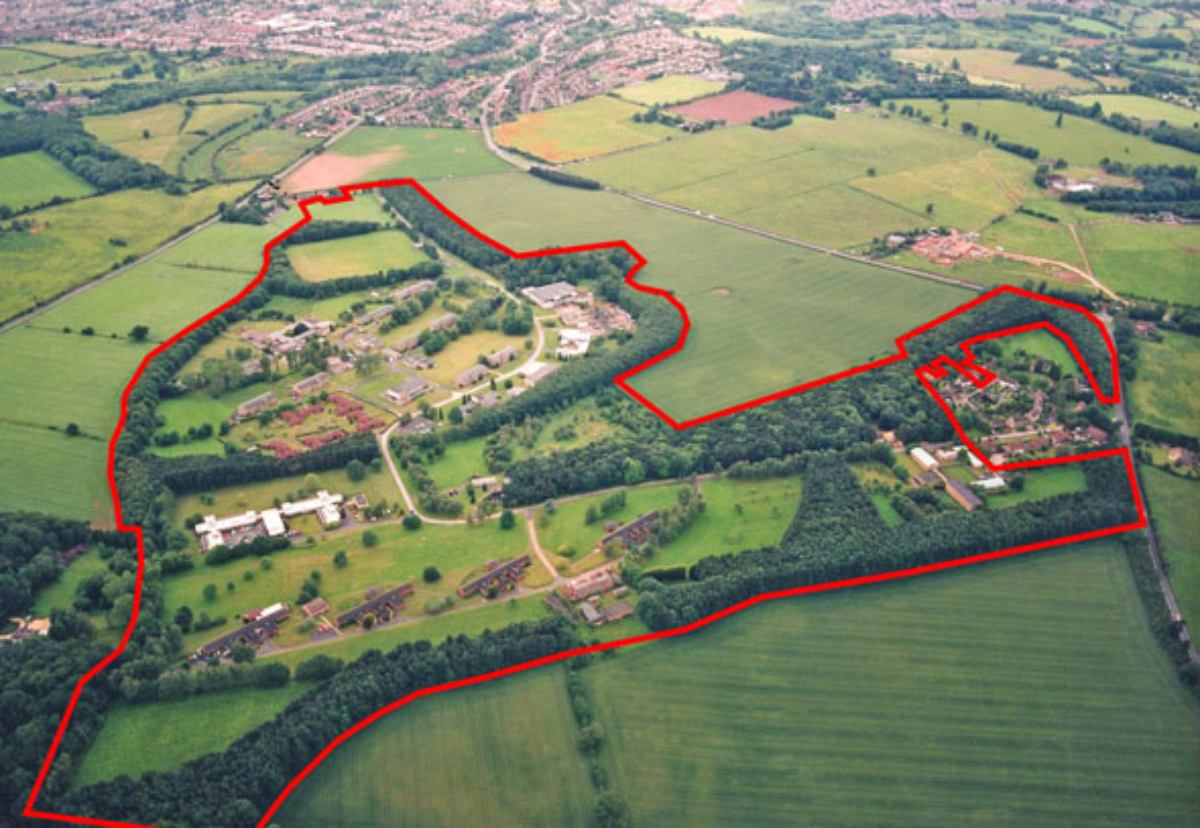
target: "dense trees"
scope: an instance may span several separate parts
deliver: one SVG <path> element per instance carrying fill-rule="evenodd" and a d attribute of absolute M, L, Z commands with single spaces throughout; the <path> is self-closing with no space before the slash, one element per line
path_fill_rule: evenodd
<path fill-rule="evenodd" d="M 33 513 L 0 513 L 0 621 L 25 614 L 32 604 L 35 593 L 57 580 L 64 564 L 79 554 L 83 545 L 103 538 L 124 545 L 124 539 L 110 534 L 92 532 L 84 522 L 66 520 Z"/>

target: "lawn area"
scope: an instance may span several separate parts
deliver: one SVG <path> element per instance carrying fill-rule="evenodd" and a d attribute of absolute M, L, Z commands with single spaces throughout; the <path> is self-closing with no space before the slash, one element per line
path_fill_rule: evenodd
<path fill-rule="evenodd" d="M 1063 341 L 1056 336 L 1044 330 L 1035 330 L 1011 336 L 1006 336 L 992 341 L 999 345 L 1006 359 L 1019 351 L 1031 356 L 1041 357 L 1057 364 L 1061 370 L 1064 377 L 1069 377 L 1080 373 L 1075 359 Z"/>
<path fill-rule="evenodd" d="M 1025 481 L 1021 492 L 1013 491 L 1009 488 L 983 496 L 989 508 L 1008 508 L 1030 501 L 1041 500 L 1058 495 L 1082 492 L 1088 489 L 1084 473 L 1078 464 L 1067 464 L 1061 466 L 1033 470 L 1022 472 Z"/>
<path fill-rule="evenodd" d="M 568 558 L 581 559 L 593 550 L 604 532 L 605 523 L 611 521 L 626 523 L 651 510 L 669 508 L 675 504 L 678 491 L 689 483 L 665 483 L 665 484 L 626 489 L 626 506 L 601 517 L 591 525 L 584 523 L 588 506 L 595 506 L 598 510 L 603 500 L 612 495 L 604 494 L 585 497 L 557 506 L 553 515 L 549 516 L 544 509 L 537 511 L 539 541 L 544 550 Z M 571 554 L 564 554 L 569 547 Z M 542 524 L 548 517 L 548 523 Z M 687 538 L 686 532 L 681 538 Z"/>
<path fill-rule="evenodd" d="M 423 181 L 446 177 L 474 175 L 508 169 L 506 165 L 488 151 L 480 133 L 464 130 L 420 128 L 359 127 L 319 156 L 309 161 L 285 179 L 284 188 L 294 192 L 328 188 L 355 182 L 410 177 Z"/>
<path fill-rule="evenodd" d="M 981 233 L 980 242 L 985 245 L 1010 252 L 1050 259 L 1084 269 L 1084 263 L 1069 228 L 1062 223 L 1052 223 L 1036 217 L 1019 213 L 1012 213 L 1000 221 L 985 228 Z"/>
<path fill-rule="evenodd" d="M 72 608 L 78 585 L 94 573 L 108 571 L 106 562 L 100 556 L 97 550 L 93 547 L 67 567 L 56 582 L 37 593 L 35 603 L 30 612 L 37 617 L 48 617 L 53 608 Z"/>
<path fill-rule="evenodd" d="M 1164 342 L 1141 341 L 1136 379 L 1126 384 L 1132 419 L 1180 433 L 1200 437 L 1200 398 L 1195 392 L 1195 378 L 1200 375 L 1200 339 L 1172 332 L 1163 332 Z"/>
<path fill-rule="evenodd" d="M 1168 568 L 1169 576 L 1183 615 L 1192 627 L 1200 622 L 1200 550 L 1195 540 L 1200 534 L 1200 515 L 1195 507 L 1200 500 L 1200 483 L 1178 477 L 1168 472 L 1143 465 L 1140 470 L 1147 493 L 1148 507 Z"/>
<path fill-rule="evenodd" d="M 1193 164 L 1196 156 L 1181 149 L 1155 143 L 1145 137 L 1128 134 L 1087 119 L 1065 114 L 1062 127 L 1056 127 L 1057 114 L 1013 101 L 999 100 L 947 100 L 948 108 L 943 117 L 938 102 L 930 99 L 896 100 L 897 108 L 909 104 L 938 119 L 945 117 L 950 121 L 949 128 L 957 133 L 963 120 L 975 123 L 981 135 L 989 130 L 1000 135 L 1001 139 L 1036 147 L 1044 157 L 1061 158 L 1075 165 L 1093 167 L 1106 157 L 1134 166 L 1138 164 Z"/>
<path fill-rule="evenodd" d="M 1072 101 L 1084 106 L 1089 106 L 1094 103 L 1100 103 L 1105 114 L 1119 113 L 1127 117 L 1166 122 L 1181 127 L 1193 127 L 1200 121 L 1200 114 L 1185 107 L 1153 98 L 1130 94 L 1089 94 L 1072 97 Z"/>
<path fill-rule="evenodd" d="M 951 70 L 961 72 L 975 83 L 1020 87 L 1037 91 L 1065 88 L 1070 89 L 1095 89 L 1097 84 L 1086 79 L 1076 77 L 1060 69 L 1022 65 L 1015 63 L 1020 53 L 987 48 L 971 49 L 946 49 L 922 47 L 894 50 L 893 55 L 896 59 L 923 67 L 929 64 L 940 70 Z M 959 68 L 953 68 L 956 60 Z"/>
<path fill-rule="evenodd" d="M 307 281 L 319 282 L 346 276 L 366 275 L 393 268 L 409 268 L 429 258 L 416 249 L 407 235 L 395 230 L 386 230 L 371 233 L 287 247 L 287 257 L 300 276 Z"/>
<path fill-rule="evenodd" d="M 1103 283 L 1121 294 L 1200 306 L 1200 252 L 1200 226 L 1116 221 L 1087 225 L 1081 228 L 1081 236 L 1095 275 Z"/>
<path fill-rule="evenodd" d="M 215 168 L 221 179 L 255 178 L 277 172 L 319 143 L 319 139 L 307 137 L 291 131 L 268 128 L 252 132 L 224 146 L 216 153 L 214 161 Z"/>
<path fill-rule="evenodd" d="M 278 824 L 287 828 L 323 828 L 331 824 L 376 828 L 405 824 L 426 826 L 504 825 L 555 828 L 588 824 L 595 795 L 581 754 L 576 750 L 577 732 L 560 667 L 506 678 L 466 692 L 424 699 L 398 710 L 347 742 L 317 769 L 277 815 Z"/>
<path fill-rule="evenodd" d="M 660 140 L 675 133 L 671 128 L 655 123 L 635 123 L 632 119 L 635 114 L 645 111 L 643 107 L 607 96 L 599 96 L 556 108 L 522 114 L 516 121 L 497 126 L 494 131 L 496 142 L 553 163 L 583 159 L 627 149 Z"/>
<path fill-rule="evenodd" d="M 627 101 L 644 106 L 667 105 L 685 102 L 721 91 L 726 85 L 720 82 L 689 76 L 668 75 L 655 80 L 635 84 L 618 89 L 614 94 Z"/>
<path fill-rule="evenodd" d="M 41 229 L 37 232 L 7 233 L 0 237 L 0 259 L 6 264 L 0 281 L 0 319 L 8 318 L 48 300 L 113 268 L 129 257 L 144 254 L 186 228 L 214 213 L 219 202 L 232 202 L 244 189 L 244 185 L 228 184 L 205 188 L 186 196 L 168 196 L 160 191 L 128 190 L 40 210 L 28 215 Z"/>
<path fill-rule="evenodd" d="M 603 192 L 591 192 L 549 185 L 530 176 L 511 174 L 435 183 L 435 195 L 486 233 L 518 249 L 624 239 L 650 260 L 638 281 L 671 290 L 686 307 L 693 326 L 683 352 L 635 377 L 632 384 L 681 421 L 863 363 L 878 354 L 894 352 L 894 338 L 970 298 L 965 291 L 808 251 Z"/>
<path fill-rule="evenodd" d="M 55 198 L 69 200 L 93 194 L 96 190 L 53 158 L 41 151 L 33 151 L 11 155 L 0 158 L 0 207 L 6 207 L 18 211 L 44 204 Z"/>

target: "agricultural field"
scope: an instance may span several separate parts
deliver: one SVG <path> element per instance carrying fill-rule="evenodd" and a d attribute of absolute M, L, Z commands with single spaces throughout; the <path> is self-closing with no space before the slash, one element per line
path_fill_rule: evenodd
<path fill-rule="evenodd" d="M 1013 101 L 997 100 L 947 100 L 944 114 L 938 102 L 928 99 L 907 100 L 896 100 L 897 108 L 910 104 L 936 119 L 944 117 L 949 120 L 949 128 L 957 133 L 963 121 L 969 121 L 978 127 L 981 136 L 986 130 L 999 134 L 1001 138 L 1034 147 L 1046 158 L 1064 159 L 1075 166 L 1096 167 L 1104 157 L 1134 166 L 1140 164 L 1194 164 L 1195 156 L 1181 149 L 1155 143 L 1145 137 L 1128 134 L 1090 120 L 1065 114 L 1062 127 L 1056 127 L 1057 114 Z"/>
<path fill-rule="evenodd" d="M 784 99 L 771 97 L 743 90 L 736 90 L 722 94 L 705 98 L 686 104 L 672 108 L 670 112 L 697 121 L 721 121 L 727 124 L 737 125 L 749 123 L 755 119 L 798 107 L 797 102 Z"/>
<path fill-rule="evenodd" d="M 556 187 L 528 176 L 506 175 L 440 182 L 433 187 L 436 196 L 483 231 L 519 249 L 623 238 L 651 261 L 638 277 L 642 283 L 671 289 L 688 310 L 693 328 L 683 352 L 632 379 L 634 385 L 679 420 L 687 419 L 868 361 L 873 356 L 893 352 L 895 337 L 969 299 L 969 293 L 932 282 L 821 255 L 609 194 Z M 798 317 L 807 320 L 802 331 L 794 326 Z"/>
<path fill-rule="evenodd" d="M 128 190 L 36 211 L 27 216 L 39 230 L 0 235 L 0 254 L 6 266 L 0 298 L 0 319 L 12 317 L 120 265 L 126 259 L 147 253 L 181 231 L 213 214 L 221 201 L 233 201 L 244 189 L 244 185 L 228 184 L 204 188 L 185 196 L 170 196 L 158 191 Z M 97 215 L 105 217 L 102 223 L 96 220 Z"/>
<path fill-rule="evenodd" d="M 1113 290 L 1126 295 L 1192 305 L 1200 304 L 1200 280 L 1195 277 L 1200 268 L 1200 226 L 1124 221 L 1099 222 L 1081 227 L 1081 236 L 1095 276 Z"/>
<path fill-rule="evenodd" d="M 1076 77 L 1060 69 L 1022 65 L 1015 63 L 1020 53 L 993 49 L 945 49 L 922 47 L 894 50 L 893 55 L 896 59 L 922 66 L 931 65 L 941 71 L 953 70 L 963 73 L 974 83 L 1002 85 L 1040 91 L 1059 89 L 1095 89 L 1097 84 L 1086 79 Z M 955 60 L 958 66 L 954 68 Z"/>
<path fill-rule="evenodd" d="M 0 206 L 19 211 L 43 205 L 54 199 L 69 200 L 91 195 L 95 192 L 94 188 L 71 172 L 52 157 L 40 151 L 35 151 L 0 157 Z"/>
<path fill-rule="evenodd" d="M 1006 251 L 1058 261 L 1081 269 L 1085 268 L 1085 263 L 1069 227 L 1062 222 L 1055 223 L 1022 213 L 1012 213 L 996 223 L 985 228 L 980 235 L 980 244 Z"/>
<path fill-rule="evenodd" d="M 1200 516 L 1195 507 L 1200 497 L 1200 483 L 1175 476 L 1169 472 L 1143 465 L 1141 469 L 1142 481 L 1146 488 L 1150 513 L 1182 614 L 1192 627 L 1200 622 L 1200 551 L 1195 540 L 1200 534 Z"/>
<path fill-rule="evenodd" d="M 1132 419 L 1175 432 L 1195 436 L 1200 435 L 1200 401 L 1195 393 L 1191 379 L 1200 376 L 1200 339 L 1164 330 L 1162 342 L 1140 340 L 1136 379 L 1126 384 L 1129 405 Z"/>
<path fill-rule="evenodd" d="M 730 26 L 708 26 L 686 28 L 682 31 L 687 35 L 707 40 L 713 40 L 723 43 L 731 43 L 739 41 L 753 41 L 758 40 L 776 42 L 781 42 L 785 39 L 771 34 L 743 28 Z"/>
<path fill-rule="evenodd" d="M 319 139 L 309 138 L 287 130 L 273 129 L 265 129 L 252 132 L 220 148 L 215 155 L 213 165 L 220 178 L 226 180 L 246 178 L 255 178 L 277 172 L 317 145 Z"/>
<path fill-rule="evenodd" d="M 614 94 L 624 100 L 644 106 L 661 106 L 685 102 L 721 91 L 724 87 L 723 83 L 698 77 L 672 75 L 645 82 L 635 84 L 618 89 Z"/>
<path fill-rule="evenodd" d="M 506 165 L 487 150 L 482 138 L 477 132 L 450 129 L 359 127 L 287 177 L 283 184 L 284 188 L 292 192 L 326 189 L 349 183 L 396 178 L 414 178 L 424 181 L 446 177 L 475 175 L 507 169 Z"/>
<path fill-rule="evenodd" d="M 112 526 L 114 519 L 108 482 L 106 475 L 107 442 L 99 437 L 71 438 L 64 435 L 62 424 L 54 423 L 56 431 L 40 424 L 5 422 L 0 428 L 0 459 L 0 500 L 9 511 L 36 511 L 54 515 L 88 520 L 100 526 Z M 0 358 L 0 375 L 8 376 L 11 369 L 6 358 Z M 64 404 L 78 404 L 73 400 L 64 400 Z M 63 474 L 63 469 L 71 469 L 70 475 Z"/>
<path fill-rule="evenodd" d="M 1140 119 L 1144 121 L 1162 121 L 1180 127 L 1193 127 L 1200 123 L 1200 113 L 1182 106 L 1154 98 L 1130 94 L 1090 94 L 1073 96 L 1071 101 L 1084 106 L 1100 103 L 1105 114 L 1119 113 L 1127 117 Z"/>
<path fill-rule="evenodd" d="M 416 249 L 408 236 L 394 229 L 367 234 L 287 247 L 287 256 L 297 273 L 305 280 L 317 282 L 348 276 L 371 274 L 393 268 L 408 268 L 428 259 L 422 252 Z"/>
<path fill-rule="evenodd" d="M 600 96 L 552 109 L 522 114 L 516 121 L 497 126 L 494 131 L 497 142 L 504 146 L 552 163 L 576 161 L 656 142 L 675 134 L 671 128 L 655 123 L 635 123 L 632 119 L 634 115 L 645 111 L 643 107 L 607 96 Z"/>

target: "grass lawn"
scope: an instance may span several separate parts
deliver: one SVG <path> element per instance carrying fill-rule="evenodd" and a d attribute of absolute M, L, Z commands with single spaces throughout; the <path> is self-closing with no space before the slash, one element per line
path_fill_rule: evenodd
<path fill-rule="evenodd" d="M 999 492 L 983 495 L 989 508 L 1008 508 L 1025 502 L 1045 499 L 1056 495 L 1083 492 L 1087 489 L 1084 473 L 1076 464 L 1060 466 L 1022 472 L 1025 480 L 1023 488 L 1019 493 L 1006 489 Z"/>
<path fill-rule="evenodd" d="M 738 41 L 755 40 L 782 42 L 786 39 L 771 34 L 737 27 L 707 25 L 707 26 L 684 28 L 683 33 L 689 36 L 693 36 L 708 40 L 714 40 L 724 43 L 730 43 Z"/>
<path fill-rule="evenodd" d="M 719 92 L 725 87 L 723 83 L 690 76 L 669 75 L 655 80 L 635 84 L 618 89 L 614 94 L 627 101 L 646 106 L 678 104 Z"/>
<path fill-rule="evenodd" d="M 537 512 L 539 542 L 545 551 L 580 560 L 592 551 L 605 531 L 604 524 L 609 521 L 624 523 L 654 509 L 666 509 L 675 504 L 678 490 L 688 485 L 681 482 L 626 489 L 627 502 L 624 507 L 601 517 L 591 525 L 584 523 L 588 506 L 594 506 L 599 510 L 602 501 L 611 494 L 585 497 L 558 506 L 546 525 L 541 522 L 547 517 L 544 509 Z M 573 550 L 571 554 L 562 554 L 568 547 Z"/>
<path fill-rule="evenodd" d="M 1181 127 L 1194 127 L 1200 120 L 1200 114 L 1181 106 L 1153 98 L 1130 94 L 1089 94 L 1072 97 L 1072 101 L 1084 106 L 1089 106 L 1094 103 L 1100 103 L 1105 114 L 1119 113 L 1127 117 L 1166 122 Z"/>
<path fill-rule="evenodd" d="M 952 71 L 960 71 L 974 82 L 1020 87 L 1037 91 L 1063 88 L 1074 89 L 1096 89 L 1095 83 L 1086 79 L 1076 77 L 1060 69 L 1020 65 L 1015 62 L 1020 53 L 993 49 L 945 49 L 921 47 L 895 50 L 892 55 L 897 59 L 923 67 L 928 64 L 942 70 L 951 70 L 956 60 L 959 67 Z"/>
<path fill-rule="evenodd" d="M 1070 352 L 1063 341 L 1056 336 L 1044 330 L 1036 330 L 1012 336 L 1007 336 L 993 341 L 999 344 L 1005 359 L 1020 351 L 1030 356 L 1040 357 L 1051 361 L 1058 365 L 1065 378 L 1079 373 L 1076 360 Z"/>
<path fill-rule="evenodd" d="M 1168 568 L 1169 576 L 1184 618 L 1193 626 L 1200 622 L 1200 550 L 1195 541 L 1200 534 L 1200 516 L 1195 507 L 1200 498 L 1200 483 L 1183 479 L 1168 472 L 1143 465 L 1141 469 L 1142 479 L 1147 491 L 1148 507 Z"/>
<path fill-rule="evenodd" d="M 44 204 L 55 197 L 68 200 L 93 194 L 95 190 L 86 182 L 79 178 L 56 160 L 43 152 L 33 151 L 6 156 L 0 159 L 0 205 L 16 211 Z"/>
<path fill-rule="evenodd" d="M 561 668 L 509 677 L 463 693 L 423 699 L 379 721 L 337 751 L 313 773 L 276 816 L 279 824 L 288 828 L 322 828 L 332 824 L 382 828 L 403 823 L 425 826 L 508 825 L 557 827 L 588 824 L 595 795 L 581 754 L 576 749 L 576 730 Z"/>
<path fill-rule="evenodd" d="M 111 115 L 92 116 L 84 119 L 84 128 L 98 139 L 125 154 L 160 167 L 172 173 L 176 172 L 188 151 L 200 146 L 214 133 L 256 115 L 261 109 L 260 105 L 243 103 L 213 103 L 194 106 L 189 118 L 187 107 L 177 102 L 169 102 L 145 109 Z"/>
<path fill-rule="evenodd" d="M 499 125 L 494 131 L 497 142 L 553 163 L 577 160 L 627 149 L 660 140 L 675 133 L 671 128 L 656 123 L 634 123 L 633 115 L 646 111 L 643 107 L 605 95 L 576 102 L 562 107 L 523 114 L 514 122 Z"/>
<path fill-rule="evenodd" d="M 1200 374 L 1200 339 L 1170 332 L 1163 332 L 1164 342 L 1140 341 L 1137 378 L 1126 384 L 1132 419 L 1185 434 L 1200 435 L 1200 400 L 1194 390 L 1194 378 Z"/>
<path fill-rule="evenodd" d="M 284 168 L 318 143 L 319 139 L 308 137 L 286 130 L 268 128 L 252 132 L 224 146 L 216 153 L 214 163 L 218 175 L 223 179 L 253 178 L 274 173 Z"/>
<path fill-rule="evenodd" d="M 688 311 L 693 326 L 684 351 L 634 378 L 633 384 L 680 421 L 867 362 L 871 357 L 893 352 L 895 337 L 970 298 L 965 291 L 800 249 L 610 194 L 557 187 L 527 176 L 499 175 L 436 183 L 435 194 L 457 212 L 489 234 L 520 250 L 624 238 L 650 260 L 638 277 L 642 283 L 673 290 Z"/>
<path fill-rule="evenodd" d="M 407 235 L 395 230 L 386 230 L 377 232 L 313 243 L 289 246 L 286 255 L 299 275 L 305 280 L 317 282 L 348 276 L 366 275 L 393 268 L 407 268 L 429 259 L 423 253 L 415 248 Z"/>
<path fill-rule="evenodd" d="M 71 563 L 63 572 L 57 581 L 36 594 L 36 600 L 31 612 L 36 617 L 48 617 L 53 608 L 72 608 L 78 586 L 88 577 L 97 572 L 108 572 L 107 563 L 100 556 L 94 547 Z"/>
<path fill-rule="evenodd" d="M 1084 263 L 1069 229 L 1061 223 L 1053 223 L 1026 214 L 1014 213 L 981 231 L 981 244 L 1011 252 L 1051 259 L 1084 269 Z"/>
<path fill-rule="evenodd" d="M 1081 236 L 1095 275 L 1100 281 L 1119 293 L 1133 296 L 1194 305 L 1200 304 L 1200 240 L 1200 226 L 1114 221 L 1083 226 Z"/>

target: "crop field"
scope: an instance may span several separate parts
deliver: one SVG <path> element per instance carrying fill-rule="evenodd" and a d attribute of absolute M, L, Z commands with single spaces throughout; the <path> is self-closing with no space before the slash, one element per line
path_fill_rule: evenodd
<path fill-rule="evenodd" d="M 1169 569 L 1169 576 L 1184 618 L 1193 626 L 1200 622 L 1200 549 L 1195 542 L 1200 533 L 1200 516 L 1195 507 L 1200 497 L 1200 483 L 1178 477 L 1168 472 L 1142 465 L 1141 472 L 1146 491 L 1150 514 Z"/>
<path fill-rule="evenodd" d="M 706 98 L 670 109 L 672 113 L 697 121 L 719 120 L 729 124 L 746 124 L 757 118 L 792 109 L 798 106 L 797 102 L 742 90 L 736 90 L 730 92 Z"/>
<path fill-rule="evenodd" d="M 55 422 L 59 430 L 52 431 L 42 425 L 5 422 L 0 428 L 0 500 L 9 511 L 33 511 L 92 521 L 98 525 L 111 526 L 113 515 L 105 468 L 107 453 L 107 441 L 97 438 L 67 438 L 61 430 L 62 424 Z M 3 365 L 0 375 L 7 376 Z M 63 469 L 69 469 L 71 474 L 64 474 Z"/>
<path fill-rule="evenodd" d="M 1200 434 L 1200 405 L 1191 380 L 1200 375 L 1200 342 L 1197 338 L 1170 332 L 1161 332 L 1165 340 L 1161 343 L 1144 340 L 1139 342 L 1139 354 L 1136 379 L 1126 384 L 1129 404 L 1133 421 L 1140 421 L 1176 432 L 1195 436 Z"/>
<path fill-rule="evenodd" d="M 1200 122 L 1200 113 L 1181 106 L 1154 98 L 1130 94 L 1085 94 L 1071 97 L 1072 101 L 1084 106 L 1100 103 L 1105 114 L 1119 113 L 1128 117 L 1145 120 L 1162 121 L 1181 127 L 1191 127 Z"/>
<path fill-rule="evenodd" d="M 634 84 L 617 90 L 614 94 L 623 99 L 643 106 L 666 105 L 689 101 L 707 95 L 714 94 L 724 88 L 724 83 L 697 77 L 672 75 L 651 81 Z"/>
<path fill-rule="evenodd" d="M 1014 199 L 1033 195 L 1032 164 L 974 141 L 898 117 L 882 118 L 864 114 L 841 116 L 835 121 L 797 116 L 792 126 L 771 132 L 742 126 L 708 132 L 586 164 L 579 173 L 610 185 L 813 242 L 843 248 L 864 245 L 875 237 L 928 225 L 927 204 L 934 204 L 933 220 L 962 229 L 978 229 L 1014 208 Z"/>
<path fill-rule="evenodd" d="M 318 143 L 318 139 L 306 137 L 287 130 L 264 129 L 252 132 L 223 147 L 216 153 L 214 164 L 218 175 L 223 179 L 253 178 L 274 173 L 284 168 Z"/>
<path fill-rule="evenodd" d="M 488 151 L 480 134 L 472 131 L 450 129 L 359 127 L 322 154 L 311 160 L 286 178 L 283 187 L 293 192 L 330 188 L 354 182 L 409 177 L 424 181 L 446 177 L 474 175 L 508 169 L 506 165 Z"/>
<path fill-rule="evenodd" d="M 960 71 L 976 83 L 992 83 L 1007 86 L 1015 86 L 1038 91 L 1063 88 L 1070 89 L 1096 89 L 1095 83 L 1082 78 L 1078 78 L 1060 69 L 1021 65 L 1016 63 L 1019 53 L 994 49 L 943 49 L 923 48 L 897 49 L 892 53 L 896 59 L 922 66 L 929 64 L 940 70 L 950 70 L 957 59 Z"/>
<path fill-rule="evenodd" d="M 40 229 L 36 232 L 7 233 L 0 236 L 0 255 L 6 263 L 0 294 L 0 319 L 9 318 L 109 270 L 130 256 L 142 255 L 180 231 L 214 213 L 219 202 L 233 200 L 245 187 L 231 184 L 209 187 L 185 196 L 170 196 L 158 191 L 124 191 L 40 210 L 28 215 Z M 104 222 L 95 220 L 102 215 Z"/>
<path fill-rule="evenodd" d="M 494 131 L 496 142 L 553 163 L 558 163 L 583 159 L 627 149 L 661 140 L 675 133 L 668 127 L 654 123 L 634 123 L 633 115 L 644 111 L 643 107 L 607 96 L 599 96 L 552 109 L 522 114 L 516 121 L 497 126 Z"/>
<path fill-rule="evenodd" d="M 95 190 L 86 182 L 79 178 L 53 158 L 39 150 L 11 155 L 0 158 L 0 207 L 6 207 L 18 211 L 44 204 L 57 197 L 66 200 L 94 194 Z"/>
<path fill-rule="evenodd" d="M 906 101 L 896 100 L 897 108 L 909 103 L 931 116 L 949 118 L 950 130 L 958 131 L 963 120 L 974 123 L 982 134 L 989 130 L 1004 139 L 1035 147 L 1046 157 L 1064 159 L 1075 165 L 1093 167 L 1106 157 L 1129 164 L 1194 164 L 1194 155 L 1178 148 L 1157 144 L 1144 137 L 1125 133 L 1090 120 L 1070 115 L 1064 115 L 1062 128 L 1055 125 L 1058 114 L 1011 101 L 997 100 L 951 100 L 943 117 L 937 101 L 930 99 Z"/>
<path fill-rule="evenodd" d="M 429 259 L 414 247 L 408 236 L 397 231 L 390 230 L 287 247 L 287 256 L 299 275 L 306 280 L 318 282 L 346 276 L 371 274 L 392 268 L 407 268 Z"/>
<path fill-rule="evenodd" d="M 595 795 L 581 755 L 576 749 L 577 736 L 561 667 L 514 676 L 461 693 L 424 699 L 381 720 L 342 747 L 317 769 L 278 814 L 278 823 L 287 828 L 321 828 L 332 824 L 379 828 L 401 824 L 418 824 L 425 827 L 482 825 L 559 826 L 588 824 Z"/>
<path fill-rule="evenodd" d="M 1200 226 L 1115 221 L 1089 225 L 1081 228 L 1081 237 L 1096 277 L 1118 293 L 1200 306 Z"/>
<path fill-rule="evenodd" d="M 451 208 L 489 234 L 518 249 L 625 238 L 651 262 L 638 276 L 642 283 L 672 289 L 687 309 L 693 326 L 684 351 L 634 378 L 633 384 L 679 420 L 690 418 L 869 361 L 870 357 L 893 352 L 895 337 L 967 300 L 971 294 L 958 289 L 811 252 L 607 193 L 582 191 L 543 183 L 530 176 L 507 175 L 439 182 L 433 189 Z"/>

